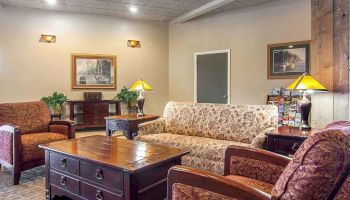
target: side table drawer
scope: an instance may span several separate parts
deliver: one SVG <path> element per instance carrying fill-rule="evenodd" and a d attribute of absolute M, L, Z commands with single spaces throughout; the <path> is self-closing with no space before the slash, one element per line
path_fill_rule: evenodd
<path fill-rule="evenodd" d="M 79 180 L 69 177 L 68 176 L 54 171 L 50 171 L 50 184 L 51 184 L 57 187 L 73 193 L 79 195 Z"/>
<path fill-rule="evenodd" d="M 109 192 L 105 190 L 94 186 L 83 182 L 81 182 L 81 197 L 86 198 L 84 199 L 95 200 L 93 199 L 100 200 L 121 200 L 122 198 L 122 196 L 114 193 Z"/>
<path fill-rule="evenodd" d="M 50 168 L 52 168 L 66 172 L 71 174 L 78 175 L 79 175 L 79 161 L 65 156 L 60 154 L 52 153 L 50 153 Z"/>
<path fill-rule="evenodd" d="M 299 148 L 303 141 L 290 140 L 286 139 L 274 138 L 274 152 L 287 155 L 293 155 L 297 150 Z"/>
<path fill-rule="evenodd" d="M 95 183 L 97 183 L 110 188 L 118 191 L 122 191 L 123 189 L 123 172 L 120 170 L 109 169 L 105 167 L 96 164 L 84 162 L 80 162 L 80 176 Z"/>

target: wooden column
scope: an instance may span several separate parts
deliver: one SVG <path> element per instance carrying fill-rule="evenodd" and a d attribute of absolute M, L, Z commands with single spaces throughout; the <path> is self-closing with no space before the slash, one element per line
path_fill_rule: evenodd
<path fill-rule="evenodd" d="M 312 127 L 317 128 L 322 128 L 329 123 L 333 121 L 333 49 L 333 0 L 311 0 L 311 15 L 312 13 L 311 22 L 311 69 L 311 74 L 327 88 L 331 92 L 324 94 L 317 94 L 312 95 L 312 102 L 311 121 Z"/>
<path fill-rule="evenodd" d="M 349 0 L 334 0 L 333 5 L 334 15 L 333 30 L 334 28 L 333 43 L 334 43 L 333 56 L 334 63 L 333 78 L 334 85 L 333 89 L 334 93 L 334 120 L 349 120 L 349 40 Z"/>

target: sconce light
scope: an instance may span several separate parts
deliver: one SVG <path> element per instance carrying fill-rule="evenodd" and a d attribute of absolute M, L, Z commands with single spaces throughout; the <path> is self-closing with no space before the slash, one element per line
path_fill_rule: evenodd
<path fill-rule="evenodd" d="M 54 35 L 46 35 L 42 34 L 39 40 L 40 42 L 49 43 L 56 43 L 56 36 Z"/>
<path fill-rule="evenodd" d="M 127 43 L 129 47 L 133 48 L 138 47 L 140 47 L 140 41 L 136 40 L 128 40 L 128 43 Z"/>

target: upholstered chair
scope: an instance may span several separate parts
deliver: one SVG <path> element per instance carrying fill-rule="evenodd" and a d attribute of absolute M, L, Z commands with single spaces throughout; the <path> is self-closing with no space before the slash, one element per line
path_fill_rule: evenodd
<path fill-rule="evenodd" d="M 44 153 L 42 149 L 38 148 L 39 144 L 47 143 L 62 140 L 73 138 L 75 137 L 75 126 L 73 122 L 67 121 L 51 121 L 49 109 L 44 102 L 28 102 L 24 103 L 8 103 L 0 104 L 0 164 L 11 170 L 13 177 L 13 184 L 17 185 L 19 183 L 21 171 L 45 164 L 44 163 Z"/>
<path fill-rule="evenodd" d="M 296 152 L 292 159 L 270 152 L 264 150 L 245 147 L 231 146 L 227 149 L 225 157 L 225 175 L 221 176 L 208 172 L 184 166 L 175 166 L 169 170 L 168 179 L 168 200 L 180 200 L 184 199 L 188 200 L 203 199 L 219 200 L 250 199 L 265 200 L 270 199 L 289 200 L 293 199 L 298 200 L 322 200 L 329 199 L 346 200 L 350 199 L 350 122 L 336 122 L 329 125 L 323 130 L 309 137 Z"/>

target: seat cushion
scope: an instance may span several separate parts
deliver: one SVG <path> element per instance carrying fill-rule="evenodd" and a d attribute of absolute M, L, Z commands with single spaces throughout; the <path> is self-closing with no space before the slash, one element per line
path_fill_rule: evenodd
<path fill-rule="evenodd" d="M 268 194 L 271 194 L 272 188 L 273 190 L 274 185 L 272 185 L 272 184 L 257 180 L 241 176 L 233 175 L 225 176 L 225 178 L 238 182 L 242 184 L 247 185 L 254 188 L 264 192 Z"/>
<path fill-rule="evenodd" d="M 42 132 L 44 133 L 34 133 L 21 135 L 22 146 L 23 148 L 22 154 L 23 158 L 23 162 L 26 162 L 35 160 L 39 160 L 44 158 L 44 151 L 38 147 L 39 144 L 43 144 L 62 140 L 68 139 L 67 136 L 63 135 L 63 134 L 47 132 Z"/>
<path fill-rule="evenodd" d="M 218 161 L 223 162 L 224 160 L 225 152 L 228 146 L 232 145 L 249 147 L 251 145 L 249 144 L 231 141 L 214 139 L 202 137 L 180 135 L 168 133 L 162 133 L 158 134 L 144 135 L 136 137 L 137 140 L 149 143 L 158 144 L 190 150 L 190 156 L 197 157 L 214 161 Z"/>

